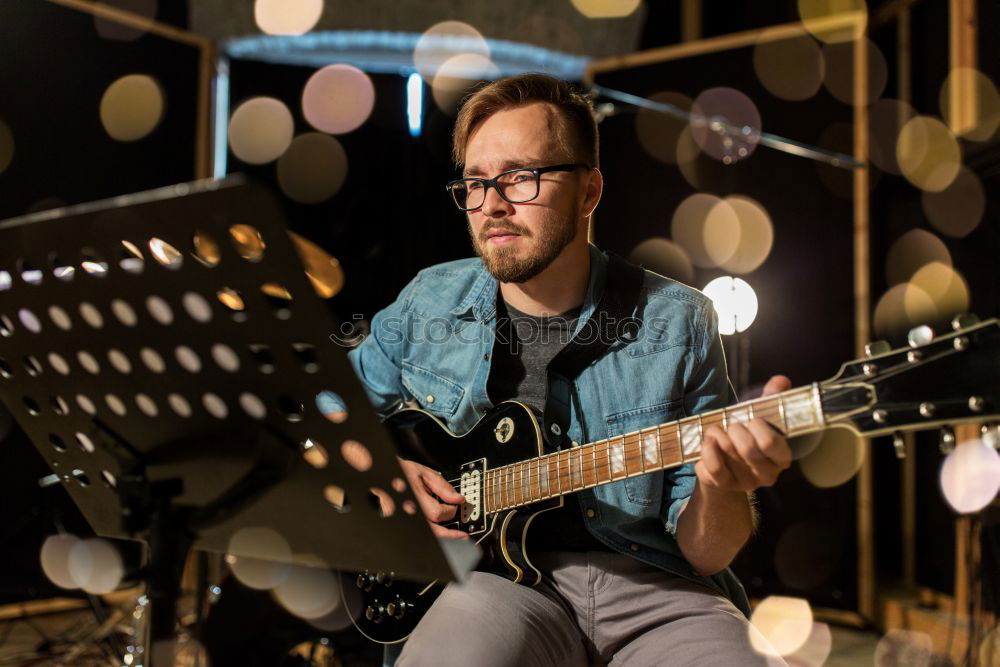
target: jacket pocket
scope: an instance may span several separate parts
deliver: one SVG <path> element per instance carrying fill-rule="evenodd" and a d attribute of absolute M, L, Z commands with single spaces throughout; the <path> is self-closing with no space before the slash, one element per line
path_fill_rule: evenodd
<path fill-rule="evenodd" d="M 434 414 L 446 417 L 454 415 L 460 404 L 465 392 L 464 388 L 455 382 L 428 369 L 403 361 L 402 366 L 401 380 L 403 385 L 412 395 L 422 408 Z"/>
<path fill-rule="evenodd" d="M 682 399 L 678 398 L 654 405 L 611 414 L 606 419 L 609 438 L 615 437 L 652 427 L 677 418 L 682 406 Z M 627 499 L 634 504 L 647 508 L 654 507 L 658 511 L 663 501 L 664 485 L 664 473 L 662 470 L 624 479 L 623 483 Z"/>

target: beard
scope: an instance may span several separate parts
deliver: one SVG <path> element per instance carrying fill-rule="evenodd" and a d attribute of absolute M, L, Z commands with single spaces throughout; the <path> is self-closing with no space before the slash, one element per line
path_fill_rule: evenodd
<path fill-rule="evenodd" d="M 489 273 L 500 282 L 509 283 L 523 283 L 533 278 L 545 270 L 576 237 L 577 231 L 573 217 L 555 215 L 550 218 L 541 220 L 537 226 L 538 234 L 533 234 L 525 228 L 504 222 L 492 223 L 488 220 L 477 237 L 469 223 L 468 228 L 474 249 L 483 262 Z M 517 234 L 526 240 L 537 239 L 526 256 L 517 256 L 518 249 L 506 246 L 490 247 L 486 233 L 496 230 L 502 230 Z"/>

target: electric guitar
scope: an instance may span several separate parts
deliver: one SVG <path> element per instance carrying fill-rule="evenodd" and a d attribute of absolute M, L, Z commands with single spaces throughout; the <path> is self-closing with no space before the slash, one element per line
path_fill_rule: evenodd
<path fill-rule="evenodd" d="M 563 495 L 698 461 L 704 430 L 713 425 L 723 428 L 760 417 L 790 438 L 832 427 L 847 428 L 867 438 L 909 430 L 919 430 L 968 421 L 983 422 L 1000 419 L 1000 323 L 995 319 L 961 329 L 956 317 L 956 331 L 937 338 L 924 326 L 925 343 L 911 335 L 911 347 L 893 350 L 870 349 L 867 357 L 845 363 L 832 379 L 546 455 L 539 423 L 530 407 L 511 401 L 500 403 L 463 436 L 453 435 L 436 417 L 420 409 L 402 409 L 387 419 L 388 426 L 423 458 L 421 462 L 439 471 L 466 500 L 447 527 L 465 531 L 485 553 L 478 569 L 494 572 L 522 584 L 535 586 L 542 578 L 524 547 L 532 517 L 563 505 Z M 364 572 L 356 579 L 363 601 L 354 623 L 364 635 L 383 644 L 405 640 L 440 590 L 440 585 L 393 582 L 390 574 Z"/>

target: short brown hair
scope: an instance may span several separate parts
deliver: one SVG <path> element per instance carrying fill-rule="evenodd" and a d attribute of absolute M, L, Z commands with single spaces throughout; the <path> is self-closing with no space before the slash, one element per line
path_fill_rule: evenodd
<path fill-rule="evenodd" d="M 452 153 L 455 164 L 461 168 L 465 163 L 465 152 L 470 135 L 479 124 L 498 111 L 516 108 L 537 102 L 551 104 L 558 111 L 554 135 L 562 148 L 571 158 L 595 168 L 599 166 L 598 131 L 591 100 L 566 82 L 544 74 L 528 73 L 502 79 L 484 84 L 465 99 L 458 114 L 454 128 Z"/>

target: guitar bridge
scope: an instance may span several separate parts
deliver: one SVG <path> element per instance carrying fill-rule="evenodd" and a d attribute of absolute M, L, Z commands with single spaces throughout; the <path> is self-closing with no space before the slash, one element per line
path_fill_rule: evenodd
<path fill-rule="evenodd" d="M 485 477 L 486 458 L 460 465 L 459 493 L 466 499 L 460 510 L 460 528 L 471 535 L 485 530 L 486 524 L 486 519 L 484 507 L 485 494 L 483 489 Z"/>

